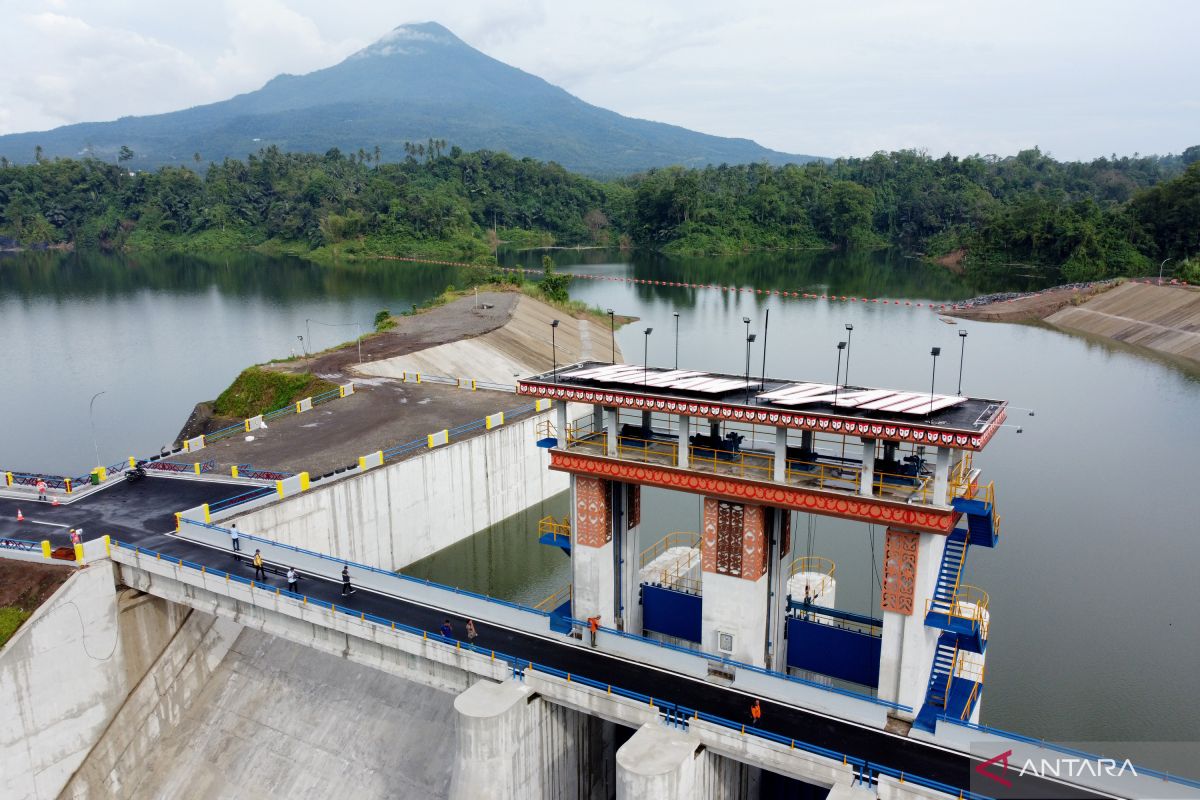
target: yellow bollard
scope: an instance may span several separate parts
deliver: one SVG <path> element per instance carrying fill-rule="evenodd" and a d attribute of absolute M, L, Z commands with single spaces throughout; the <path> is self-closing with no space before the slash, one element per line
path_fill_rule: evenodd
<path fill-rule="evenodd" d="M 239 471 L 238 466 L 234 465 L 235 466 L 231 466 L 231 475 L 234 479 L 239 477 Z"/>
<path fill-rule="evenodd" d="M 65 487 L 65 491 L 68 495 L 72 493 L 72 480 L 69 478 L 64 479 Z"/>
<path fill-rule="evenodd" d="M 201 475 L 201 462 L 194 462 L 193 468 L 196 475 Z"/>
<path fill-rule="evenodd" d="M 41 542 L 42 548 L 42 554 L 45 559 L 51 559 L 51 546 L 49 540 L 44 540 Z"/>
<path fill-rule="evenodd" d="M 77 564 L 84 564 L 84 557 L 83 548 L 82 544 L 75 544 L 74 549 L 75 559 Z"/>
<path fill-rule="evenodd" d="M 105 552 L 106 556 L 111 556 L 111 539 L 109 535 L 105 535 L 102 537 L 104 544 Z"/>
<path fill-rule="evenodd" d="M 477 380 L 472 378 L 471 383 L 471 390 L 476 392 L 477 388 Z"/>
<path fill-rule="evenodd" d="M 181 518 L 182 520 L 181 512 L 176 512 L 174 516 L 176 521 L 175 524 L 175 531 L 178 532 L 181 527 Z"/>
<path fill-rule="evenodd" d="M 130 456 L 128 460 L 129 466 L 131 468 L 135 468 L 136 466 L 136 459 L 134 456 Z"/>
<path fill-rule="evenodd" d="M 204 515 L 204 520 L 206 524 L 211 522 L 211 518 L 210 507 L 207 503 L 202 506 Z"/>
<path fill-rule="evenodd" d="M 308 471 L 299 473 L 300 483 L 300 491 L 305 491 L 309 490 L 310 484 L 310 477 Z"/>

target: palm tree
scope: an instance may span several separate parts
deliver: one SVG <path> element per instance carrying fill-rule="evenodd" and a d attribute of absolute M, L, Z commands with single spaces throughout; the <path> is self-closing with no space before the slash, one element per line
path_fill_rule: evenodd
<path fill-rule="evenodd" d="M 35 160 L 37 163 L 41 163 L 43 159 L 43 149 L 41 145 L 35 145 Z"/>

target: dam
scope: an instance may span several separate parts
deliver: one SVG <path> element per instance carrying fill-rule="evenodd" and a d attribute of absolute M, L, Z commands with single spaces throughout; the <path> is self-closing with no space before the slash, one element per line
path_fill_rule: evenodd
<path fill-rule="evenodd" d="M 194 441 L 141 481 L 124 482 L 122 464 L 86 489 L 54 487 L 58 505 L 49 508 L 15 478 L 0 505 L 5 551 L 32 560 L 68 550 L 77 571 L 2 652 L 0 676 L 22 708 L 0 741 L 7 796 L 147 796 L 196 783 L 182 770 L 150 783 L 138 766 L 169 763 L 162 743 L 184 753 L 180 731 L 227 736 L 248 754 L 297 747 L 270 765 L 271 782 L 304 793 L 347 783 L 372 790 L 362 771 L 417 772 L 377 743 L 411 720 L 428 741 L 404 740 L 428 765 L 420 785 L 444 796 L 776 796 L 781 785 L 832 797 L 988 797 L 999 784 L 978 769 L 1006 751 L 1012 764 L 1067 755 L 978 725 L 990 618 L 986 596 L 958 581 L 964 560 L 1003 544 L 996 490 L 983 480 L 984 449 L 1005 425 L 1006 401 L 805 381 L 621 365 L 580 354 L 521 373 L 513 394 L 456 383 L 433 385 L 496 410 L 346 458 L 338 469 L 237 470 L 247 435 L 273 436 L 363 392 L 351 381 L 332 399 L 268 420 L 245 420 L 236 436 Z M 559 604 L 539 609 L 395 574 L 408 563 L 565 488 L 572 496 L 566 528 L 529 532 L 570 553 L 572 585 Z M 873 616 L 838 609 L 834 571 L 821 559 L 798 562 L 792 531 L 792 511 L 888 524 L 884 598 Z M 235 714 L 286 683 L 258 678 L 241 693 L 223 693 L 218 683 L 287 666 L 315 681 L 297 701 L 298 715 L 324 713 L 357 756 L 339 768 L 278 703 L 249 715 L 287 733 L 238 738 L 214 715 L 193 711 L 200 700 Z M 1031 796 L 1191 796 L 1196 787 L 1145 772 L 1116 778 L 1019 776 Z M 696 540 L 640 541 L 640 488 L 665 488 L 701 496 L 705 525 Z M 360 682 L 396 711 L 388 716 L 350 697 L 337 707 L 310 697 L 344 681 Z M 28 523 L 47 523 L 45 542 L 18 536 L 17 509 Z M 306 754 L 323 767 L 356 775 L 335 780 L 302 762 Z M 73 682 L 77 658 L 106 664 Z M 232 785 L 210 774 L 205 785 L 218 794 Z M 265 572 L 256 576 L 247 561 L 258 550 Z M 412 384 L 427 387 L 431 373 L 411 371 Z M 303 576 L 294 590 L 285 585 L 289 568 Z M 84 528 L 77 548 L 66 531 Z M 235 524 L 242 555 L 231 549 Z"/>

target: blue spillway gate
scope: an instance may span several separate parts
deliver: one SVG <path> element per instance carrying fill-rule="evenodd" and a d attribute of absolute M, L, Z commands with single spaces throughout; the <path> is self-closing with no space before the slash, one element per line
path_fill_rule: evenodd
<path fill-rule="evenodd" d="M 650 584 L 642 584 L 643 629 L 697 643 L 701 642 L 701 618 L 702 600 L 701 596 Z"/>
<path fill-rule="evenodd" d="M 877 688 L 881 645 L 880 637 L 808 619 L 793 617 L 787 621 L 787 663 L 789 667 L 806 670 L 868 686 Z"/>

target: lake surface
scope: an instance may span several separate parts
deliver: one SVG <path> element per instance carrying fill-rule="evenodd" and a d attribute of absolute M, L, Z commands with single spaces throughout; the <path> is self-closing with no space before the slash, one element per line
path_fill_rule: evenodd
<path fill-rule="evenodd" d="M 1200 541 L 1194 455 L 1200 443 L 1200 377 L 1158 359 L 1039 327 L 964 322 L 949 326 L 924 307 L 827 302 L 607 281 L 575 280 L 572 297 L 641 319 L 615 333 L 629 359 L 640 360 L 647 344 L 651 366 L 672 365 L 675 358 L 674 312 L 679 312 L 679 366 L 741 373 L 745 365 L 743 315 L 752 318 L 754 372 L 762 371 L 763 320 L 770 309 L 766 371 L 775 376 L 833 381 L 838 342 L 851 322 L 851 378 L 855 383 L 927 391 L 931 375 L 930 346 L 941 346 L 936 388 L 953 392 L 958 379 L 959 328 L 969 331 L 962 390 L 1037 410 L 1035 418 L 1013 408 L 1008 427 L 975 462 L 996 485 L 1003 538 L 994 551 L 972 547 L 963 579 L 990 592 L 992 617 L 983 719 L 986 724 L 1060 741 L 1123 743 L 1115 750 L 1161 763 L 1145 742 L 1200 741 L 1200 578 Z M 324 269 L 293 260 L 242 256 L 225 260 L 95 258 L 38 254 L 0 260 L 0 326 L 7 390 L 0 395 L 0 464 L 7 468 L 84 472 L 93 460 L 87 401 L 97 390 L 96 427 L 102 462 L 154 450 L 174 437 L 196 400 L 213 399 L 246 364 L 290 355 L 307 320 L 369 324 L 378 309 L 404 310 L 459 279 L 454 270 L 387 263 Z M 553 253 L 561 269 L 580 273 L 939 302 L 972 296 L 976 289 L 944 271 L 882 253 L 847 256 L 827 253 L 677 260 L 589 251 Z M 413 572 L 495 595 L 537 602 L 569 580 L 563 554 L 536 544 L 533 528 L 539 515 L 566 513 L 566 499 L 560 498 L 413 567 Z M 836 560 L 840 607 L 866 612 L 879 602 L 874 574 L 882 558 L 882 529 L 803 516 L 796 525 L 798 548 Z M 697 530 L 700 505 L 695 497 L 655 490 L 643 498 L 643 542 L 673 530 Z M 351 329 L 310 326 L 313 346 L 321 348 L 352 337 Z M 538 267 L 541 253 L 507 255 L 507 263 Z"/>

